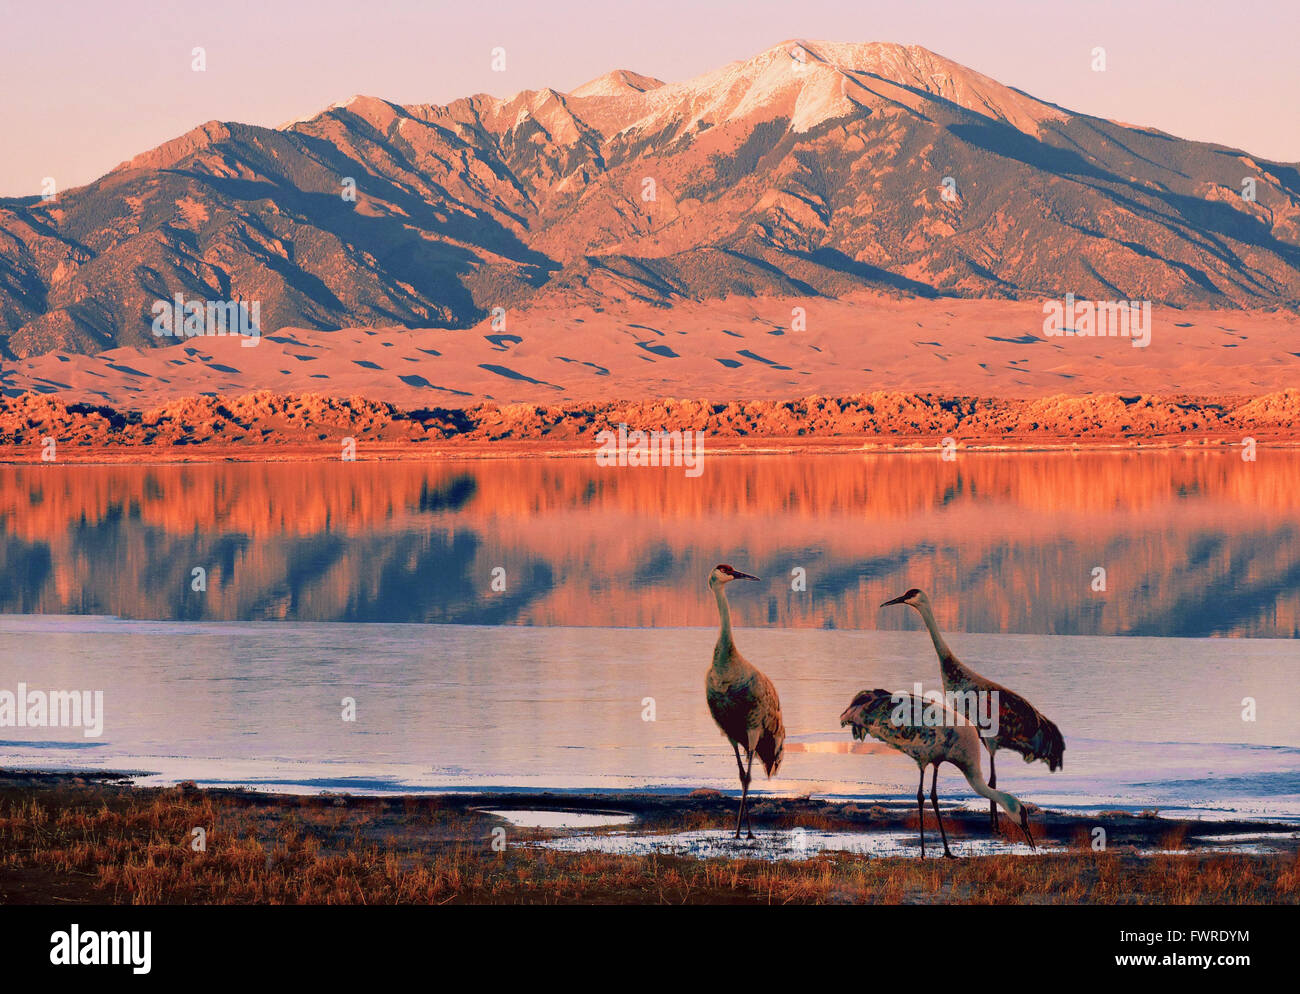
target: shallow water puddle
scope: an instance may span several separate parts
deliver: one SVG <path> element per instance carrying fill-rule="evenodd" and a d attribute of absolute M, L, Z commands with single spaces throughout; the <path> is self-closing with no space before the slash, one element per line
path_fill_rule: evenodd
<path fill-rule="evenodd" d="M 1245 847 L 1233 844 L 1249 840 L 1263 842 L 1279 842 L 1286 839 L 1295 839 L 1300 838 L 1300 833 L 1293 833 L 1289 835 L 1281 833 L 1255 832 L 1202 836 L 1199 841 L 1205 843 L 1212 843 L 1218 846 L 1225 846 L 1234 850 L 1245 850 L 1276 851 L 1276 849 L 1267 847 Z"/>
<path fill-rule="evenodd" d="M 1209 853 L 1243 855 L 1268 855 L 1283 851 L 1282 847 L 1263 844 L 1219 844 L 1215 845 L 1204 845 L 1193 848 L 1167 849 L 1136 849 L 1136 854 L 1143 857 L 1192 855 Z"/>
<path fill-rule="evenodd" d="M 630 834 L 626 833 L 582 834 L 532 843 L 536 847 L 568 852 L 597 852 L 619 855 L 675 855 L 702 858 L 740 858 L 773 861 L 810 859 L 822 853 L 842 852 L 879 858 L 888 857 L 920 858 L 917 836 L 912 832 L 828 832 L 796 829 L 760 833 L 755 840 L 735 839 L 732 831 L 710 830 L 663 834 Z M 973 838 L 950 839 L 950 849 L 957 857 L 1051 854 L 1069 852 L 1064 846 L 1039 844 L 1035 851 L 1022 842 Z M 1204 853 L 1266 854 L 1280 850 L 1265 844 L 1221 844 L 1233 840 L 1268 837 L 1263 835 L 1214 837 L 1220 844 L 1186 849 L 1141 848 L 1130 851 L 1142 857 Z M 942 856 L 942 842 L 926 833 L 926 858 Z"/>
<path fill-rule="evenodd" d="M 824 852 L 845 852 L 876 857 L 920 857 L 917 836 L 909 832 L 828 832 L 797 829 L 761 833 L 755 840 L 736 840 L 732 832 L 724 830 L 705 830 L 670 834 L 638 835 L 619 833 L 569 836 L 530 844 L 543 848 L 569 852 L 596 852 L 625 855 L 681 855 L 686 856 L 760 859 L 771 861 L 808 859 Z M 1028 844 L 977 839 L 950 840 L 950 847 L 956 856 L 1031 855 Z M 942 855 L 942 842 L 927 837 L 926 857 Z M 1040 846 L 1038 852 L 1055 852 L 1064 850 Z"/>
<path fill-rule="evenodd" d="M 586 829 L 633 823 L 635 815 L 623 812 L 582 812 L 551 809 L 477 809 L 483 813 L 504 819 L 516 827 L 547 829 Z"/>

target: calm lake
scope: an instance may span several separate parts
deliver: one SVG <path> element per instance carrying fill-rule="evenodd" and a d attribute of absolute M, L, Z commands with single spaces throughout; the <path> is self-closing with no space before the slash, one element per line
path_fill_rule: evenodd
<path fill-rule="evenodd" d="M 74 729 L 0 727 L 0 767 L 140 769 L 157 777 L 302 790 L 736 788 L 731 750 L 711 724 L 702 695 L 717 615 L 704 579 L 723 560 L 764 578 L 729 588 L 742 651 L 777 683 L 791 740 L 780 776 L 757 785 L 775 792 L 901 798 L 916 791 L 911 762 L 839 731 L 838 714 L 859 688 L 937 686 L 938 663 L 912 611 L 877 606 L 911 586 L 927 588 L 954 650 L 977 669 L 1023 693 L 1060 724 L 1068 743 L 1063 773 L 1003 757 L 999 785 L 1042 805 L 1064 808 L 1157 807 L 1300 818 L 1300 727 L 1292 699 L 1300 657 L 1300 453 L 1261 450 L 1258 463 L 1210 453 L 964 455 L 952 464 L 931 455 L 712 458 L 698 479 L 672 469 L 601 469 L 588 459 L 484 460 L 471 462 L 0 468 L 0 689 L 103 690 L 104 734 L 91 739 Z M 954 770 L 940 781 L 950 799 L 973 797 Z M 343 698 L 356 700 L 356 721 L 342 720 Z M 1243 720 L 1243 699 L 1256 701 L 1255 721 Z"/>

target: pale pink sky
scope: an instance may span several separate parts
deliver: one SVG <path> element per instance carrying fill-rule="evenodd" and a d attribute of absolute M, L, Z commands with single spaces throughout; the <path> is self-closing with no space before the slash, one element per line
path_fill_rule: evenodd
<path fill-rule="evenodd" d="M 47 175 L 62 189 L 87 182 L 128 158 L 212 118 L 275 126 L 360 92 L 403 103 L 441 103 L 480 91 L 501 95 L 543 86 L 566 90 L 616 67 L 672 81 L 692 76 L 796 37 L 851 42 L 884 41 L 920 44 L 1000 81 L 1070 109 L 1242 148 L 1264 158 L 1300 162 L 1300 57 L 1300 3 L 1295 0 L 1004 0 L 949 2 L 918 0 L 638 0 L 458 0 L 452 3 L 411 0 L 232 0 L 80 0 L 70 3 L 0 0 L 0 196 L 36 194 Z M 1107 72 L 1090 71 L 1090 51 L 1099 44 L 1108 50 Z M 498 45 L 507 49 L 507 72 L 492 72 L 489 53 Z M 207 50 L 207 72 L 191 72 L 191 49 Z"/>

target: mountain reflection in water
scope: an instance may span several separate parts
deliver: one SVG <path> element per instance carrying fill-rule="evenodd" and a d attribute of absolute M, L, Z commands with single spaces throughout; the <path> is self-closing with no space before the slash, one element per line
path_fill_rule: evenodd
<path fill-rule="evenodd" d="M 941 625 L 952 631 L 1052 634 L 1235 635 L 1290 638 L 1300 635 L 1300 452 L 1263 450 L 1254 464 L 1231 452 L 966 454 L 949 464 L 933 454 L 707 457 L 698 479 L 671 468 L 601 468 L 590 458 L 411 462 L 142 466 L 10 466 L 0 468 L 0 613 L 114 615 L 131 619 L 361 621 L 649 627 L 713 625 L 717 619 L 703 582 L 713 564 L 727 560 L 765 579 L 734 606 L 745 627 L 916 628 L 911 611 L 878 611 L 879 602 L 915 585 L 932 592 Z M 190 589 L 195 567 L 206 570 L 206 592 Z M 1106 569 L 1106 591 L 1092 590 L 1095 567 Z M 791 589 L 794 569 L 806 570 L 807 590 Z M 504 568 L 505 591 L 492 590 L 493 570 Z"/>

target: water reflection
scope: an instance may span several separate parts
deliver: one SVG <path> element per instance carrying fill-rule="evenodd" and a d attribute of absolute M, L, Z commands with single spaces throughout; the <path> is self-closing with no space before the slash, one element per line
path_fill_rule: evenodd
<path fill-rule="evenodd" d="M 1266 452 L 1252 465 L 1232 454 L 1170 453 L 966 455 L 953 464 L 928 456 L 715 457 L 698 480 L 672 469 L 602 469 L 585 459 L 508 459 L 455 463 L 228 464 L 133 467 L 15 466 L 0 468 L 0 612 L 111 615 L 138 619 L 359 621 L 628 626 L 712 626 L 716 617 L 702 582 L 712 564 L 730 559 L 767 581 L 735 602 L 743 626 L 914 627 L 909 611 L 879 612 L 880 601 L 916 584 L 932 590 L 941 624 L 952 630 L 1057 634 L 1300 636 L 1300 452 Z M 194 567 L 206 569 L 207 591 L 191 590 Z M 806 570 L 807 591 L 791 590 L 794 568 Z M 1091 589 L 1095 567 L 1106 569 L 1106 591 Z M 505 569 L 505 591 L 491 590 L 495 568 Z"/>

